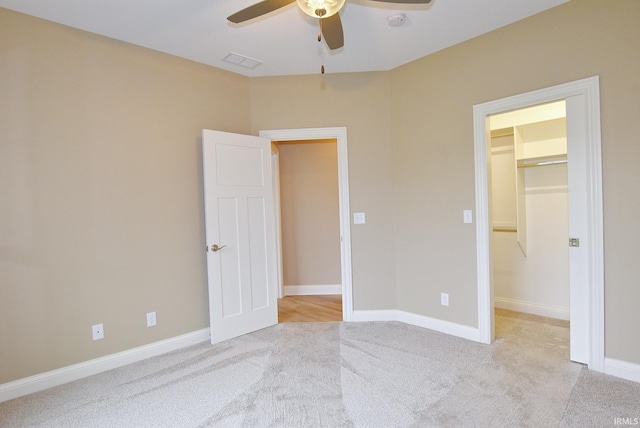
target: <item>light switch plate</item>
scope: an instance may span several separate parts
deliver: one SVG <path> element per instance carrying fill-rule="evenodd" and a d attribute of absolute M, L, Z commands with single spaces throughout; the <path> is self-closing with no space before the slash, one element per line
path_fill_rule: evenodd
<path fill-rule="evenodd" d="M 464 209 L 463 214 L 464 223 L 468 224 L 473 222 L 472 210 L 465 210 Z"/>
<path fill-rule="evenodd" d="M 444 306 L 449 306 L 449 294 L 447 293 L 441 293 L 441 305 Z"/>
<path fill-rule="evenodd" d="M 157 321 L 156 317 L 156 313 L 155 311 L 146 314 L 147 322 L 147 327 L 151 327 L 156 325 Z"/>
<path fill-rule="evenodd" d="M 359 212 L 353 214 L 354 218 L 354 224 L 365 224 L 365 213 L 361 212 Z"/>

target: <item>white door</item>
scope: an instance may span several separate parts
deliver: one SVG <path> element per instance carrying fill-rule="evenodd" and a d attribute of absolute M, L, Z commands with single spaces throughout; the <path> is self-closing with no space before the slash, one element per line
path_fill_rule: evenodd
<path fill-rule="evenodd" d="M 278 322 L 277 304 L 275 230 L 271 162 L 271 140 L 266 138 L 234 134 L 203 129 L 203 163 L 208 282 L 211 335 L 211 342 L 216 343 L 273 325 Z"/>
<path fill-rule="evenodd" d="M 589 363 L 589 295 L 588 291 L 589 277 L 589 267 L 588 248 L 591 244 L 588 240 L 588 204 L 586 144 L 585 95 L 574 95 L 566 98 L 567 140 L 568 209 L 569 219 L 569 238 L 574 238 L 578 240 L 569 249 L 570 327 L 570 360 L 583 363 Z"/>

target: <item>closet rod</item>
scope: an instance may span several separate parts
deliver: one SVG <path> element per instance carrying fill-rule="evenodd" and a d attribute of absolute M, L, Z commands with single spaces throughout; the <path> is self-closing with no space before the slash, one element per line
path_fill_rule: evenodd
<path fill-rule="evenodd" d="M 496 232 L 517 232 L 517 228 L 515 227 L 493 227 L 493 231 Z"/>
<path fill-rule="evenodd" d="M 567 163 L 567 162 L 566 158 L 562 160 L 544 161 L 529 163 L 518 164 L 518 168 L 527 168 L 531 167 L 544 166 L 558 164 L 562 164 Z"/>

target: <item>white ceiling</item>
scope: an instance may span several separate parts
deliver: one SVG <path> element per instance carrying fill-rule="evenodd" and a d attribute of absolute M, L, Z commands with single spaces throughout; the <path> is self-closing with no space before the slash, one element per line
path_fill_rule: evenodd
<path fill-rule="evenodd" d="M 213 66 L 248 76 L 265 76 L 319 73 L 323 63 L 327 73 L 389 70 L 421 57 L 561 4 L 569 0 L 434 0 L 428 5 L 385 4 L 368 0 L 348 0 L 340 13 L 344 29 L 345 48 L 332 51 L 317 41 L 318 21 L 301 12 L 294 3 L 267 15 L 239 25 L 227 22 L 226 17 L 252 4 L 258 0 L 0 0 L 0 7 L 6 8 Z M 252 69 L 224 62 L 223 58 L 232 52 L 261 61 L 260 65 Z M 387 26 L 387 17 L 396 13 L 405 13 L 406 21 L 402 27 Z"/>

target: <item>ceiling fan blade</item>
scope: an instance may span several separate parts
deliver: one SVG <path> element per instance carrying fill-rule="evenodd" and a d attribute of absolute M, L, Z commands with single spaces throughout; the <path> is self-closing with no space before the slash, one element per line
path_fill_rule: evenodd
<path fill-rule="evenodd" d="M 227 20 L 234 23 L 241 23 L 246 21 L 263 15 L 288 5 L 295 2 L 297 0 L 265 0 L 246 8 L 229 16 Z"/>
<path fill-rule="evenodd" d="M 401 4 L 427 4 L 431 2 L 433 0 L 370 0 L 372 1 Z"/>
<path fill-rule="evenodd" d="M 320 19 L 320 27 L 325 41 L 330 50 L 338 49 L 344 46 L 344 42 L 343 27 L 341 22 L 340 15 L 337 13 L 329 17 Z"/>

